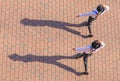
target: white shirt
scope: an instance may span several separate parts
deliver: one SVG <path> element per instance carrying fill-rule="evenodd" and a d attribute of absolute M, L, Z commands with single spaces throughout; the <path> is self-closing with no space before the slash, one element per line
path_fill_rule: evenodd
<path fill-rule="evenodd" d="M 83 14 L 79 14 L 80 17 L 85 16 L 92 16 L 90 17 L 95 18 L 97 15 L 98 11 L 96 9 L 91 12 L 88 12 Z M 99 15 L 102 15 L 107 11 L 109 10 L 109 6 L 106 6 L 104 12 L 103 12 Z M 96 13 L 95 14 L 95 12 L 96 12 Z"/>
<path fill-rule="evenodd" d="M 87 53 L 87 54 L 96 52 L 97 51 L 105 46 L 105 43 L 101 42 L 101 46 L 97 49 L 96 50 L 92 50 L 92 46 L 90 45 L 85 47 L 81 47 L 75 48 L 75 52 L 76 51 L 80 53 L 84 53 L 83 52 Z"/>

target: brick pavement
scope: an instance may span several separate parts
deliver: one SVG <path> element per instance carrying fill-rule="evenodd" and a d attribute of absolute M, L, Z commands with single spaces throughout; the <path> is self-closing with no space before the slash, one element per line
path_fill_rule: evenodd
<path fill-rule="evenodd" d="M 101 2 L 110 6 L 110 10 L 102 16 L 97 19 L 93 24 L 92 29 L 94 33 L 94 38 L 84 38 L 84 36 L 88 34 L 87 28 L 83 27 L 77 27 L 79 23 L 87 20 L 87 17 L 78 18 L 76 17 L 79 13 L 83 13 L 92 9 L 96 7 L 98 4 L 97 0 L 40 0 L 0 0 L 0 81 L 120 81 L 120 50 L 119 52 L 120 44 L 119 40 L 120 38 L 120 19 L 119 21 L 120 15 L 120 0 L 101 0 Z M 72 47 L 84 46 L 88 44 L 95 39 L 101 40 L 106 43 L 106 47 L 89 58 L 89 70 L 90 74 L 88 76 L 84 75 L 78 75 L 77 71 L 80 73 L 84 71 L 84 68 L 82 59 L 77 60 L 69 58 L 71 56 L 76 53 L 70 49 L 74 48 Z"/>

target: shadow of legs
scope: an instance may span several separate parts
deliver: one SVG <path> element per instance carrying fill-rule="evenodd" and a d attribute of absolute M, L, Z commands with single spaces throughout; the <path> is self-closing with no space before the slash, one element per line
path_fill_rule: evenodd
<path fill-rule="evenodd" d="M 25 63 L 32 62 L 36 62 L 36 61 L 48 64 L 50 64 L 58 66 L 58 67 L 70 72 L 74 73 L 74 74 L 79 76 L 83 73 L 76 72 L 76 70 L 66 65 L 59 62 L 57 62 L 57 60 L 66 59 L 74 59 L 73 56 L 43 56 L 29 55 L 21 56 L 17 54 L 13 54 L 8 56 L 11 60 L 16 61 L 21 61 Z"/>
<path fill-rule="evenodd" d="M 19 22 L 25 26 L 35 26 L 33 27 L 38 26 L 46 26 L 54 28 L 62 29 L 66 31 L 74 34 L 77 35 L 81 36 L 83 38 L 89 38 L 85 35 L 81 35 L 79 31 L 74 30 L 70 28 L 68 28 L 70 27 L 79 27 L 86 26 L 87 22 L 88 21 L 85 21 L 79 24 L 75 24 L 64 22 L 59 21 L 47 20 L 37 20 L 25 18 L 23 19 Z M 68 26 L 70 26 L 68 27 L 67 26 Z"/>

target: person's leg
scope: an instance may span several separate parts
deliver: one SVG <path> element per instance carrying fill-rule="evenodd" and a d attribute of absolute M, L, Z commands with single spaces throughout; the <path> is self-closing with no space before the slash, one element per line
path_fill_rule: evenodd
<path fill-rule="evenodd" d="M 93 36 L 92 33 L 91 29 L 91 25 L 88 25 L 89 35 L 87 36 L 92 37 Z"/>
<path fill-rule="evenodd" d="M 85 70 L 85 72 L 83 73 L 88 74 L 87 66 L 88 60 L 88 54 L 84 54 L 83 58 Z"/>
<path fill-rule="evenodd" d="M 80 53 L 76 54 L 76 59 L 81 58 L 83 55 L 83 53 Z"/>
<path fill-rule="evenodd" d="M 88 23 L 87 23 L 89 34 L 88 36 L 90 37 L 94 36 L 92 34 L 91 28 L 91 25 L 92 23 L 95 19 L 90 16 L 88 19 Z"/>

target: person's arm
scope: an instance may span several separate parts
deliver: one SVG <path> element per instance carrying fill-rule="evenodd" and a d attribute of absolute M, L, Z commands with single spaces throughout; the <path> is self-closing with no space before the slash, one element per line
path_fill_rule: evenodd
<path fill-rule="evenodd" d="M 80 52 L 84 51 L 84 49 L 79 47 L 75 48 L 75 51 L 79 51 Z"/>
<path fill-rule="evenodd" d="M 87 47 L 76 47 L 78 48 L 73 48 L 74 51 L 82 53 L 86 51 Z"/>
<path fill-rule="evenodd" d="M 102 16 L 106 11 L 110 10 L 109 9 L 109 6 L 105 6 L 105 8 L 104 12 L 101 13 Z"/>
<path fill-rule="evenodd" d="M 105 47 L 105 43 L 103 42 L 101 42 L 101 44 L 100 48 L 101 48 Z"/>
<path fill-rule="evenodd" d="M 76 17 L 88 16 L 94 16 L 98 15 L 94 12 L 87 12 L 89 13 L 80 14 Z"/>

